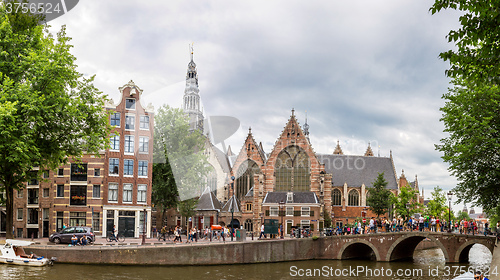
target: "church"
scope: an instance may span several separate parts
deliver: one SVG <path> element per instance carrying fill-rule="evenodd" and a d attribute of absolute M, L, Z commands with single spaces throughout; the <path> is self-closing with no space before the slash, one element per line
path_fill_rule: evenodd
<path fill-rule="evenodd" d="M 375 156 L 369 144 L 364 155 L 344 155 L 338 140 L 333 154 L 320 154 L 315 152 L 309 139 L 309 126 L 307 122 L 301 127 L 292 108 L 290 117 L 278 137 L 272 150 L 266 153 L 263 148 L 262 143 L 255 140 L 251 128 L 237 155 L 233 153 L 230 147 L 225 151 L 220 150 L 207 139 L 205 149 L 212 170 L 206 177 L 206 182 L 197 204 L 197 214 L 188 226 L 202 228 L 216 224 L 244 228 L 249 232 L 257 234 L 265 219 L 276 219 L 283 223 L 285 235 L 290 234 L 292 228 L 297 227 L 309 228 L 315 234 L 325 226 L 325 221 L 330 220 L 333 226 L 351 223 L 360 218 L 375 216 L 366 205 L 368 192 L 379 173 L 384 173 L 384 177 L 388 184 L 386 188 L 397 195 L 399 188 L 408 185 L 419 192 L 417 176 L 412 183 L 406 179 L 403 170 L 401 176 L 397 175 L 392 155 L 388 157 Z M 183 109 L 189 118 L 191 130 L 201 130 L 207 135 L 207 129 L 200 103 L 197 72 L 192 50 L 186 78 L 186 87 L 183 99 Z"/>

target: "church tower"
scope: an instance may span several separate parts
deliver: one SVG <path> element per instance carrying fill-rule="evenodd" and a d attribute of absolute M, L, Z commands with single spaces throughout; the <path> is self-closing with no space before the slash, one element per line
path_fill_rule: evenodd
<path fill-rule="evenodd" d="M 203 134 L 203 125 L 204 119 L 203 114 L 201 110 L 200 98 L 198 84 L 198 79 L 196 65 L 193 59 L 193 47 L 191 44 L 190 48 L 191 54 L 191 60 L 188 64 L 188 68 L 186 78 L 186 87 L 184 93 L 183 104 L 183 108 L 184 112 L 188 115 L 189 119 L 190 127 L 190 131 L 198 130 Z"/>

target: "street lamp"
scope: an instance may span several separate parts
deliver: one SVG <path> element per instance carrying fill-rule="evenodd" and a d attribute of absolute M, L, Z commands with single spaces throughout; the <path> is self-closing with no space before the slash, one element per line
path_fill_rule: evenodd
<path fill-rule="evenodd" d="M 233 176 L 231 176 L 231 181 L 232 179 L 231 185 L 232 195 L 231 212 L 231 241 L 233 241 L 234 225 L 233 221 L 234 219 L 234 205 L 235 201 L 234 194 L 234 181 L 235 177 Z"/>
<path fill-rule="evenodd" d="M 284 215 L 283 210 L 285 203 L 282 199 L 279 203 L 280 212 L 281 220 L 281 235 L 280 239 L 284 239 L 284 235 L 283 232 L 284 228 L 283 223 L 283 217 Z"/>
<path fill-rule="evenodd" d="M 449 232 L 453 231 L 451 229 L 452 225 L 451 218 L 451 202 L 453 193 L 451 191 L 447 193 L 448 198 L 449 202 L 449 225 L 448 232 Z"/>

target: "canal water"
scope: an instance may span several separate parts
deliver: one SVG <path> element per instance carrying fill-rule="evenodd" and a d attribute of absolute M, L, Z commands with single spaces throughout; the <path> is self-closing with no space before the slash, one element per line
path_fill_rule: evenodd
<path fill-rule="evenodd" d="M 359 260 L 320 260 L 240 265 L 202 266 L 179 266 L 175 267 L 163 266 L 135 266 L 81 265 L 57 264 L 50 267 L 25 267 L 0 264 L 0 279 L 21 280 L 35 279 L 40 280 L 97 279 L 107 280 L 116 279 L 152 279 L 156 280 L 163 279 L 195 280 L 200 279 L 254 279 L 258 280 L 271 279 L 378 279 L 382 280 L 395 279 L 452 279 L 468 270 L 472 271 L 478 269 L 486 271 L 489 267 L 492 256 L 488 249 L 481 245 L 474 245 L 469 255 L 470 263 L 466 264 L 445 264 L 444 255 L 440 249 L 432 249 L 415 252 L 413 261 L 401 262 L 378 262 Z"/>

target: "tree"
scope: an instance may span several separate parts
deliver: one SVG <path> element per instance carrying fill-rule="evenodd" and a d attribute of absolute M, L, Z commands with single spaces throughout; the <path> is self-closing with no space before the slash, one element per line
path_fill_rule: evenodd
<path fill-rule="evenodd" d="M 417 197 L 418 191 L 414 190 L 409 185 L 401 187 L 397 195 L 397 196 L 392 195 L 390 201 L 394 205 L 393 212 L 395 214 L 403 217 L 406 219 L 411 216 L 415 213 L 419 212 L 422 204 L 418 203 Z"/>
<path fill-rule="evenodd" d="M 192 199 L 201 195 L 202 188 L 205 184 L 205 176 L 210 168 L 206 157 L 203 152 L 206 139 L 203 135 L 196 130 L 190 133 L 188 119 L 182 110 L 165 105 L 159 108 L 155 117 L 154 159 L 153 172 L 152 200 L 156 207 L 162 210 L 162 217 L 166 210 L 172 207 L 178 206 L 178 201 L 184 202 L 179 205 L 179 210 L 182 216 L 189 217 L 193 215 L 196 204 Z"/>
<path fill-rule="evenodd" d="M 457 219 L 460 220 L 464 220 L 462 219 L 469 220 L 470 220 L 470 217 L 467 212 L 461 211 L 459 210 L 457 213 Z"/>
<path fill-rule="evenodd" d="M 384 172 L 379 173 L 377 177 L 373 183 L 373 188 L 368 190 L 369 195 L 366 202 L 372 212 L 376 214 L 378 219 L 380 215 L 387 213 L 390 205 L 390 201 L 391 193 L 386 187 L 388 183 L 384 178 Z"/>
<path fill-rule="evenodd" d="M 0 160 L 0 191 L 5 191 L 7 238 L 12 238 L 14 190 L 21 190 L 27 180 L 41 177 L 41 170 L 46 169 L 54 170 L 70 158 L 79 159 L 84 153 L 97 154 L 108 146 L 108 139 L 111 129 L 104 106 L 105 96 L 93 86 L 93 78 L 85 79 L 76 69 L 75 58 L 70 52 L 71 46 L 63 26 L 54 39 L 45 26 L 37 25 L 38 18 L 29 13 L 22 13 L 21 9 L 7 13 L 4 5 L 0 5 Z M 32 172 L 35 167 L 39 167 L 40 171 Z"/>
<path fill-rule="evenodd" d="M 459 182 L 454 191 L 460 201 L 473 202 L 487 210 L 491 209 L 500 204 L 500 189 L 498 183 L 500 180 L 500 131 L 499 105 L 500 101 L 499 87 L 500 79 L 500 49 L 498 45 L 500 38 L 500 0 L 487 1 L 437 0 L 430 9 L 433 14 L 445 9 L 455 9 L 463 12 L 459 19 L 461 24 L 461 29 L 450 31 L 447 37 L 449 42 L 454 42 L 457 48 L 441 53 L 440 57 L 450 63 L 450 68 L 446 73 L 451 79 L 452 88 L 443 97 L 446 101 L 445 106 L 440 110 L 444 113 L 442 119 L 448 136 L 440 140 L 441 144 L 436 145 L 436 149 L 444 153 L 443 160 L 450 164 L 449 169 Z"/>
<path fill-rule="evenodd" d="M 432 216 L 437 217 L 442 220 L 443 219 L 448 219 L 448 208 L 446 204 L 447 200 L 443 191 L 438 185 L 431 194 L 432 198 L 428 203 L 425 210 L 425 214 L 429 216 Z"/>

